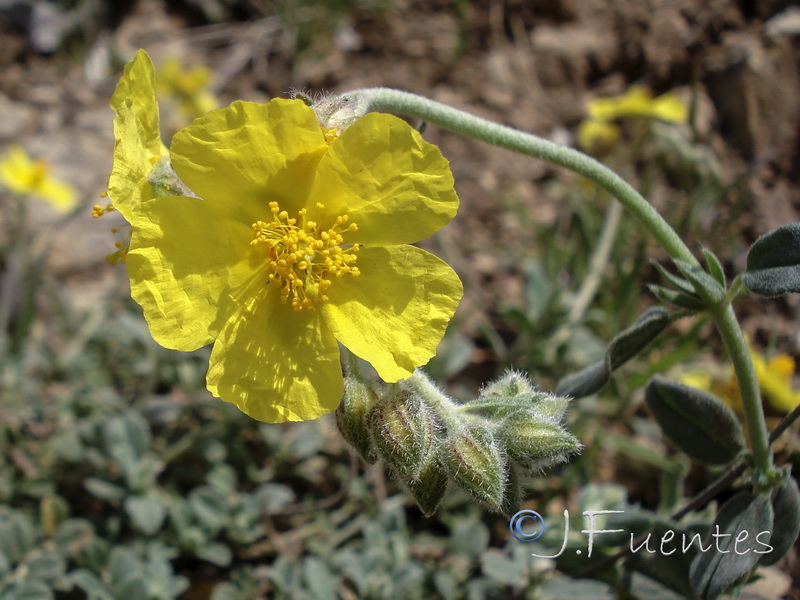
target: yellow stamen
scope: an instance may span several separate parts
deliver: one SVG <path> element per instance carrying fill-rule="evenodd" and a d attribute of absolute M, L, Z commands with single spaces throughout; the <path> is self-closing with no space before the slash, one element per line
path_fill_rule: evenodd
<path fill-rule="evenodd" d="M 269 202 L 269 208 L 273 218 L 270 222 L 258 221 L 252 224 L 254 235 L 251 246 L 263 244 L 267 247 L 268 269 L 268 280 L 280 287 L 281 302 L 290 303 L 295 312 L 305 309 L 314 310 L 314 305 L 327 301 L 329 297 L 325 293 L 332 284 L 329 274 L 340 277 L 346 274 L 358 277 L 359 271 L 355 264 L 359 248 L 357 244 L 345 246 L 342 233 L 358 230 L 354 223 L 342 229 L 349 219 L 348 215 L 339 215 L 330 229 L 324 229 L 315 221 L 305 221 L 306 209 L 300 209 L 297 218 L 289 218 L 288 212 L 280 209 L 277 202 Z M 317 203 L 317 208 L 324 208 L 323 204 Z"/>

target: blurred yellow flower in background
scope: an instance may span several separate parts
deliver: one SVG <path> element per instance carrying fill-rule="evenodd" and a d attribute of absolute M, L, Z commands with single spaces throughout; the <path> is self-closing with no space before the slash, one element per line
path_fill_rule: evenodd
<path fill-rule="evenodd" d="M 173 57 L 166 60 L 160 65 L 156 73 L 156 79 L 157 89 L 160 97 L 167 101 L 176 103 L 183 116 L 189 120 L 193 119 L 219 107 L 219 103 L 216 97 L 210 90 L 212 71 L 203 65 L 196 65 L 185 69 L 179 59 Z"/>
<path fill-rule="evenodd" d="M 61 212 L 66 212 L 75 206 L 77 197 L 76 189 L 68 183 L 51 176 L 49 166 L 44 160 L 33 160 L 21 146 L 13 145 L 0 161 L 0 181 L 11 191 L 17 194 L 35 197 L 51 205 Z"/>
<path fill-rule="evenodd" d="M 391 115 L 371 113 L 361 118 L 328 143 L 314 111 L 299 100 L 275 99 L 265 105 L 242 101 L 207 114 L 173 136 L 170 155 L 177 175 L 198 197 L 175 196 L 146 199 L 133 214 L 134 229 L 128 263 L 133 298 L 142 306 L 153 338 L 165 347 L 189 352 L 213 342 L 207 381 L 208 390 L 258 420 L 273 422 L 311 420 L 335 409 L 344 393 L 338 343 L 372 364 L 382 379 L 392 382 L 408 377 L 434 354 L 463 293 L 460 279 L 444 261 L 410 244 L 431 235 L 453 218 L 459 205 L 447 159 L 405 122 Z"/>
<path fill-rule="evenodd" d="M 764 399 L 775 409 L 781 412 L 787 413 L 794 409 L 800 402 L 800 391 L 793 390 L 792 381 L 795 370 L 795 360 L 790 356 L 784 353 L 778 354 L 768 359 L 750 346 L 750 352 L 756 374 L 759 387 Z M 738 411 L 742 410 L 738 386 L 735 376 L 730 372 L 727 377 L 715 377 L 706 371 L 704 372 L 691 372 L 683 375 L 680 379 L 681 383 L 710 392 Z"/>
<path fill-rule="evenodd" d="M 685 123 L 688 117 L 688 109 L 685 103 L 675 94 L 670 92 L 654 98 L 652 92 L 643 86 L 633 85 L 621 96 L 610 98 L 598 98 L 589 102 L 587 112 L 590 119 L 607 122 L 622 118 L 653 118 L 672 123 Z"/>
<path fill-rule="evenodd" d="M 633 85 L 622 96 L 607 98 L 598 98 L 589 102 L 587 108 L 588 117 L 578 125 L 578 145 L 589 152 L 600 153 L 606 151 L 616 143 L 621 136 L 621 130 L 613 121 L 625 118 L 656 119 L 670 123 L 678 124 L 685 123 L 688 118 L 688 107 L 675 93 L 669 92 L 654 98 L 652 92 L 643 86 Z"/>

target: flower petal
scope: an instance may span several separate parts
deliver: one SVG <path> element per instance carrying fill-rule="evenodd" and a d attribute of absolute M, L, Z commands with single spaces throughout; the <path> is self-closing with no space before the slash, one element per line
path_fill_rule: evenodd
<path fill-rule="evenodd" d="M 444 261 L 425 251 L 412 246 L 390 246 L 386 247 L 361 248 L 358 254 L 359 277 L 344 276 L 335 279 L 327 292 L 330 300 L 322 305 L 322 311 L 336 338 L 353 353 L 371 363 L 383 380 L 393 382 L 410 376 L 415 368 L 425 364 L 433 356 L 463 293 L 462 285 L 457 275 Z"/>
<path fill-rule="evenodd" d="M 303 311 L 293 312 L 289 306 L 280 302 L 276 288 L 265 287 L 233 316 L 224 327 L 213 347 L 207 378 L 207 387 L 211 393 L 225 401 L 234 403 L 243 412 L 260 421 L 272 422 L 297 421 L 315 419 L 335 409 L 341 400 L 343 389 L 343 380 L 336 341 L 331 332 L 325 327 L 319 312 Z"/>
<path fill-rule="evenodd" d="M 251 247 L 252 230 L 226 216 L 219 206 L 201 199 L 184 197 L 163 197 L 145 201 L 134 214 L 133 231 L 127 262 L 133 299 L 142 306 L 153 338 L 167 348 L 190 351 L 212 342 L 243 298 L 250 297 L 267 283 L 263 250 Z"/>
<path fill-rule="evenodd" d="M 350 126 L 331 145 L 330 151 L 320 161 L 309 201 L 309 215 L 324 224 L 326 215 L 331 218 L 347 213 L 358 226 L 358 231 L 348 235 L 347 242 L 380 245 L 412 243 L 429 236 L 449 222 L 455 216 L 458 206 L 458 198 L 453 187 L 453 178 L 447 161 L 437 147 L 424 141 L 419 133 L 402 120 L 387 114 L 369 113 Z M 325 204 L 325 215 L 319 215 L 313 206 L 318 202 Z"/>
<path fill-rule="evenodd" d="M 318 161 L 327 148 L 320 126 L 313 111 L 300 100 L 274 99 L 266 104 L 237 101 L 228 107 L 210 112 L 173 136 L 171 151 L 172 163 L 179 178 L 196 194 L 209 201 L 229 205 L 232 216 L 248 225 L 269 215 L 267 203 L 275 200 L 292 215 L 304 206 Z"/>
<path fill-rule="evenodd" d="M 147 179 L 154 165 L 159 161 L 161 142 L 156 129 L 155 138 L 153 132 L 147 130 L 140 114 L 140 109 L 129 100 L 119 105 L 114 122 L 115 143 L 112 168 L 108 182 L 108 196 L 114 206 L 129 223 L 133 217 L 132 214 L 143 201 L 153 197 L 152 187 Z"/>
<path fill-rule="evenodd" d="M 156 97 L 154 66 L 148 54 L 140 48 L 132 60 L 127 64 L 111 98 L 110 106 L 116 113 L 114 124 L 115 143 L 113 163 L 108 185 L 109 198 L 116 209 L 130 222 L 131 214 L 142 200 L 152 197 L 151 186 L 146 180 L 152 168 L 162 155 L 163 147 L 160 134 L 159 113 Z"/>

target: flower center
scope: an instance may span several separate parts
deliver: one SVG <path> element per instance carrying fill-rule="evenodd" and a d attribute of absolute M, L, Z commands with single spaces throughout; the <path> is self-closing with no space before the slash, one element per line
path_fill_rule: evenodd
<path fill-rule="evenodd" d="M 344 246 L 343 234 L 349 231 L 357 231 L 357 224 L 347 224 L 349 217 L 345 214 L 337 217 L 332 228 L 324 229 L 315 222 L 305 219 L 306 209 L 301 209 L 296 218 L 290 218 L 287 211 L 280 210 L 277 202 L 269 202 L 272 218 L 270 222 L 258 221 L 252 224 L 254 235 L 251 245 L 265 244 L 267 248 L 269 275 L 269 280 L 280 288 L 282 303 L 290 302 L 295 311 L 306 309 L 313 310 L 315 305 L 329 300 L 325 293 L 332 283 L 332 276 L 340 277 L 346 274 L 358 276 L 360 271 L 354 266 L 359 245 Z M 319 202 L 317 208 L 325 208 Z"/>

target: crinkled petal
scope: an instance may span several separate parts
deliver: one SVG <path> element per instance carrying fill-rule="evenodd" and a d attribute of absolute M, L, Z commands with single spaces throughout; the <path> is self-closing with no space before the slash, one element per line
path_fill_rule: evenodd
<path fill-rule="evenodd" d="M 171 145 L 172 163 L 179 178 L 197 195 L 209 201 L 226 205 L 232 217 L 249 224 L 269 216 L 267 203 L 276 200 L 283 209 L 294 215 L 305 204 L 317 164 L 327 147 L 314 111 L 299 100 L 274 99 L 266 104 L 238 101 L 225 108 L 210 112 L 176 134 Z"/>
<path fill-rule="evenodd" d="M 441 259 L 415 246 L 398 246 L 363 248 L 359 251 L 357 265 L 361 274 L 358 278 L 347 275 L 335 279 L 327 292 L 330 300 L 322 305 L 323 314 L 337 339 L 352 352 L 371 363 L 383 380 L 392 382 L 409 377 L 417 367 L 426 364 L 433 355 L 458 304 L 463 292 L 462 284 L 455 272 Z"/>
<path fill-rule="evenodd" d="M 144 129 L 149 132 L 159 134 L 159 114 L 156 96 L 155 77 L 155 72 L 152 61 L 146 51 L 139 49 L 132 60 L 127 63 L 110 101 L 111 108 L 116 111 L 126 102 L 130 102 L 135 108 Z"/>
<path fill-rule="evenodd" d="M 134 213 L 133 230 L 127 261 L 133 299 L 142 306 L 153 338 L 160 344 L 168 348 L 185 351 L 194 350 L 213 341 L 240 303 L 257 292 L 267 281 L 263 249 L 250 246 L 253 234 L 251 229 L 227 217 L 218 206 L 200 199 L 184 197 L 163 197 L 148 200 Z"/>
<path fill-rule="evenodd" d="M 309 201 L 309 215 L 321 224 L 346 212 L 358 226 L 358 231 L 347 235 L 347 242 L 374 245 L 389 245 L 415 242 L 429 236 L 449 222 L 457 213 L 458 201 L 449 164 L 437 147 L 424 141 L 419 133 L 402 120 L 387 114 L 370 113 L 358 120 L 341 134 L 331 145 L 330 151 L 320 161 Z M 314 205 L 319 202 L 325 206 L 321 215 Z"/>
<path fill-rule="evenodd" d="M 143 201 L 153 197 L 152 187 L 147 178 L 161 156 L 161 142 L 156 124 L 156 132 L 147 130 L 140 113 L 141 109 L 130 100 L 126 100 L 119 105 L 114 122 L 115 143 L 112 168 L 108 183 L 108 196 L 114 206 L 129 223 L 132 218 L 132 214 Z"/>
<path fill-rule="evenodd" d="M 260 421 L 275 422 L 311 420 L 330 412 L 338 406 L 343 392 L 343 380 L 337 343 L 329 329 L 325 327 L 319 312 L 303 311 L 293 312 L 289 306 L 280 302 L 276 287 L 268 286 L 244 305 L 226 324 L 213 346 L 207 378 L 207 386 L 210 392 L 225 401 L 233 403 L 243 412 Z"/>

